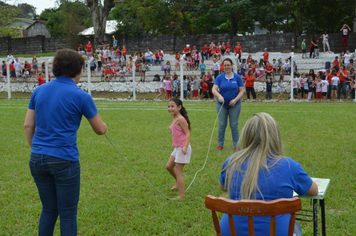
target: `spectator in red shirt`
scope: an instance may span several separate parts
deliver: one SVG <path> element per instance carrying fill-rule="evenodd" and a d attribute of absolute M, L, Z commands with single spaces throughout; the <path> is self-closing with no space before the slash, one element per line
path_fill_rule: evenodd
<path fill-rule="evenodd" d="M 14 64 L 14 61 L 12 61 L 12 62 L 9 66 L 10 73 L 10 77 L 11 81 L 15 80 L 16 76 Z"/>
<path fill-rule="evenodd" d="M 237 41 L 237 45 L 235 47 L 235 56 L 239 55 L 238 56 L 239 62 L 241 62 L 242 48 L 239 41 L 238 43 Z"/>
<path fill-rule="evenodd" d="M 38 80 L 38 85 L 41 85 L 45 83 L 44 76 L 43 78 L 43 73 L 39 73 Z"/>
<path fill-rule="evenodd" d="M 87 54 L 87 59 L 89 59 L 92 53 L 92 46 L 90 41 L 88 41 L 88 43 L 85 47 Z"/>
<path fill-rule="evenodd" d="M 205 99 L 209 98 L 208 89 L 208 81 L 205 81 L 202 86 L 203 96 L 202 98 Z"/>
<path fill-rule="evenodd" d="M 347 99 L 346 84 L 346 78 L 348 77 L 348 73 L 345 69 L 345 66 L 341 64 L 339 72 L 337 74 L 338 78 L 339 76 L 340 82 L 338 88 L 337 95 L 337 99 L 340 99 L 341 91 L 342 89 L 344 94 L 344 99 Z"/>
<path fill-rule="evenodd" d="M 252 70 L 250 68 L 247 75 L 245 75 L 244 79 L 246 90 L 247 99 L 250 99 L 250 92 L 252 93 L 253 99 L 256 99 L 256 94 L 254 89 L 254 85 L 255 77 Z"/>
<path fill-rule="evenodd" d="M 126 59 L 127 61 L 126 56 L 127 50 L 124 44 L 122 49 L 121 50 L 122 56 L 126 62 Z"/>
<path fill-rule="evenodd" d="M 227 54 L 230 55 L 230 53 L 232 49 L 231 45 L 230 45 L 228 41 L 227 44 L 225 48 Z"/>
<path fill-rule="evenodd" d="M 266 66 L 267 61 L 268 63 L 269 54 L 267 50 L 267 48 L 265 48 L 264 51 L 265 51 L 263 55 L 263 62 Z"/>
<path fill-rule="evenodd" d="M 327 68 L 327 79 L 329 84 L 328 86 L 327 99 L 331 99 L 331 90 L 332 78 L 334 77 L 333 74 L 334 72 L 336 75 L 336 70 L 333 69 L 331 73 L 329 68 L 328 70 Z"/>
<path fill-rule="evenodd" d="M 221 59 L 221 48 L 220 50 L 217 46 L 215 49 L 215 57 L 217 60 Z"/>
<path fill-rule="evenodd" d="M 268 76 L 271 76 L 273 82 L 274 77 L 273 72 L 274 69 L 272 65 L 267 61 L 265 68 L 265 73 L 264 73 L 266 78 L 265 79 L 267 82 Z"/>
<path fill-rule="evenodd" d="M 155 54 L 155 64 L 156 66 L 158 62 L 159 64 L 160 66 L 162 61 L 162 56 L 163 56 L 161 52 L 159 51 L 161 50 L 157 50 L 157 52 Z"/>
<path fill-rule="evenodd" d="M 204 55 L 205 57 L 205 59 L 208 60 L 209 58 L 209 54 L 208 50 L 209 52 L 209 48 L 206 43 L 205 45 L 204 43 L 204 47 L 202 47 L 201 57 L 203 61 L 204 59 Z"/>
<path fill-rule="evenodd" d="M 191 49 L 189 44 L 187 44 L 185 48 L 183 50 L 183 54 L 185 54 L 186 58 L 187 59 L 190 55 L 191 57 Z"/>
<path fill-rule="evenodd" d="M 336 70 L 337 71 L 338 71 L 340 66 L 339 63 L 338 56 L 336 56 L 334 61 L 333 62 L 332 66 L 331 67 L 331 68 Z"/>

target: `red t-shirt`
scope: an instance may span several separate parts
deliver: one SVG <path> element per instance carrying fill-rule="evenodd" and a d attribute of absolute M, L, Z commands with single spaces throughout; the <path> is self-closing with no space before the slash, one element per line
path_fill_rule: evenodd
<path fill-rule="evenodd" d="M 87 52 L 92 52 L 92 45 L 91 44 L 87 44 L 85 47 Z"/>
<path fill-rule="evenodd" d="M 162 57 L 163 56 L 162 53 L 157 54 L 159 53 L 155 53 L 155 58 L 158 59 Z"/>
<path fill-rule="evenodd" d="M 12 64 L 11 63 L 9 67 L 10 71 L 16 70 L 15 69 L 13 63 Z"/>
<path fill-rule="evenodd" d="M 45 83 L 45 81 L 43 77 L 39 76 L 38 77 L 38 84 L 41 85 Z"/>
<path fill-rule="evenodd" d="M 220 53 L 222 51 L 218 48 L 216 49 L 215 50 L 216 53 Z"/>
<path fill-rule="evenodd" d="M 226 47 L 226 51 L 231 51 L 232 48 L 231 45 L 227 45 Z"/>
<path fill-rule="evenodd" d="M 263 61 L 268 61 L 269 53 L 267 52 L 265 52 L 263 56 Z"/>
<path fill-rule="evenodd" d="M 179 61 L 180 59 L 180 55 L 176 55 L 175 58 L 175 59 Z"/>
<path fill-rule="evenodd" d="M 265 70 L 271 72 L 273 70 L 273 66 L 271 65 L 269 65 L 265 67 Z"/>
<path fill-rule="evenodd" d="M 245 86 L 248 87 L 254 87 L 254 82 L 255 78 L 254 75 L 245 75 L 244 80 L 245 78 L 246 83 Z"/>
<path fill-rule="evenodd" d="M 345 82 L 346 81 L 346 77 L 345 77 L 341 74 L 341 71 L 340 70 L 337 74 L 338 78 L 339 76 L 340 82 Z M 347 77 L 347 71 L 345 70 L 343 71 L 342 72 L 342 73 L 346 75 Z"/>
<path fill-rule="evenodd" d="M 186 53 L 190 53 L 191 52 L 191 48 L 189 47 L 188 49 L 186 46 L 186 49 L 185 47 L 183 51 Z"/>
<path fill-rule="evenodd" d="M 235 46 L 235 53 L 237 54 L 241 54 L 242 47 L 240 46 Z"/>
<path fill-rule="evenodd" d="M 206 83 L 205 82 L 202 86 L 202 90 L 203 92 L 207 92 L 208 88 L 208 84 Z"/>
<path fill-rule="evenodd" d="M 31 69 L 31 67 L 32 69 L 31 64 L 28 64 L 26 65 L 25 66 L 26 69 Z"/>
<path fill-rule="evenodd" d="M 327 77 L 327 79 L 329 83 L 330 86 L 332 83 L 331 79 L 332 79 L 333 76 L 330 72 Z"/>
<path fill-rule="evenodd" d="M 335 66 L 339 67 L 339 63 L 338 60 L 334 60 L 333 62 L 333 66 Z"/>
<path fill-rule="evenodd" d="M 222 62 L 220 65 L 220 71 L 224 71 L 224 67 Z"/>
<path fill-rule="evenodd" d="M 127 49 L 121 49 L 121 52 L 123 56 L 126 56 Z"/>
<path fill-rule="evenodd" d="M 103 70 L 102 73 L 104 74 L 108 74 L 109 75 L 113 72 L 110 70 Z"/>
<path fill-rule="evenodd" d="M 212 54 L 216 52 L 216 48 L 215 50 L 214 48 L 210 50 L 211 55 Z"/>
<path fill-rule="evenodd" d="M 204 52 L 209 51 L 209 47 L 208 46 L 206 47 L 202 47 L 202 51 Z"/>

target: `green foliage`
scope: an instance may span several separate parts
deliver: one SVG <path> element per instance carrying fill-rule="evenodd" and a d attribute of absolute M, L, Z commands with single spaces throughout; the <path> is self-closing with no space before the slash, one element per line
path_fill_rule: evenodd
<path fill-rule="evenodd" d="M 60 6 L 56 9 L 47 9 L 41 13 L 42 14 L 38 17 L 42 20 L 47 20 L 46 27 L 50 33 L 52 37 L 66 37 L 70 41 L 76 41 L 75 44 L 79 41 L 74 39 L 78 37 L 78 33 L 88 27 L 92 27 L 92 19 L 90 9 L 83 3 L 79 1 L 72 2 L 68 1 L 63 1 Z"/>
<path fill-rule="evenodd" d="M 21 37 L 21 32 L 19 28 L 17 28 L 9 27 L 10 24 L 20 21 L 15 17 L 22 11 L 12 6 L 8 5 L 3 4 L 5 5 L 0 6 L 0 37 L 13 37 L 11 38 Z"/>

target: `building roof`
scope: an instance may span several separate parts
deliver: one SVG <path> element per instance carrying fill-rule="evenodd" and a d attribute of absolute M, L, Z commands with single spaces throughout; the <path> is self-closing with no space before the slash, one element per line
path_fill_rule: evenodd
<path fill-rule="evenodd" d="M 31 25 L 35 22 L 37 21 L 29 19 L 23 18 L 16 18 L 16 19 L 20 20 L 9 25 L 10 28 L 17 28 L 21 29 L 21 30 L 26 28 Z"/>
<path fill-rule="evenodd" d="M 108 20 L 106 23 L 105 35 L 106 34 L 112 34 L 116 32 L 118 27 L 118 22 L 115 20 Z M 90 27 L 79 33 L 79 35 L 94 35 L 94 27 Z"/>
<path fill-rule="evenodd" d="M 40 23 L 44 25 L 46 24 L 46 21 L 39 20 L 35 20 L 34 22 L 26 27 L 24 28 L 26 29 L 37 23 Z"/>

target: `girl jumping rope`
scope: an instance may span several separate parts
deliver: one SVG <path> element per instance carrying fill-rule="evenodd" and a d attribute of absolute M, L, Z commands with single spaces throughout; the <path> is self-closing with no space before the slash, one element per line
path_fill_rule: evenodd
<path fill-rule="evenodd" d="M 172 144 L 175 148 L 170 157 L 166 165 L 166 168 L 175 179 L 176 181 L 174 185 L 170 190 L 179 189 L 179 196 L 176 197 L 176 199 L 181 199 L 185 197 L 184 182 L 182 172 L 184 165 L 190 162 L 191 155 L 190 136 L 190 122 L 187 113 L 186 109 L 184 108 L 181 100 L 177 98 L 172 98 L 168 103 L 168 111 L 173 117 L 173 121 L 169 129 L 172 134 Z"/>

